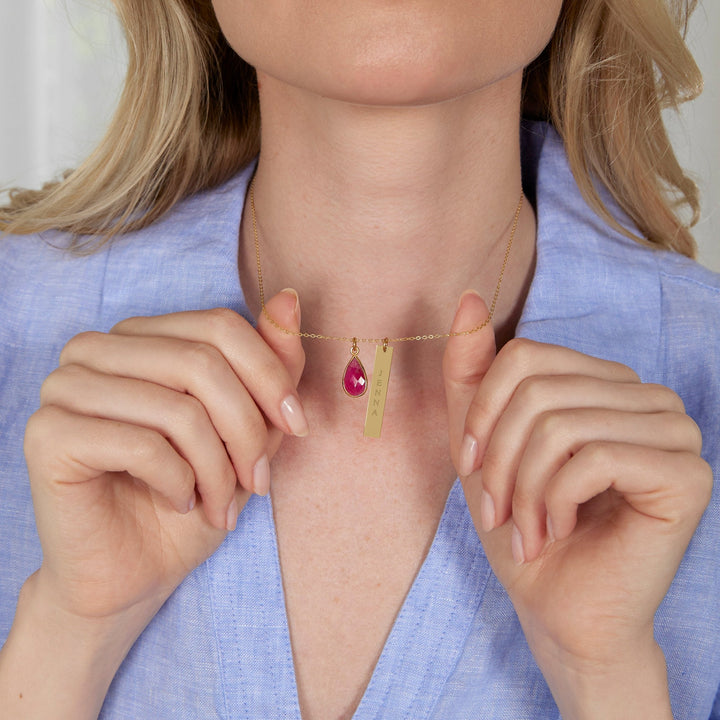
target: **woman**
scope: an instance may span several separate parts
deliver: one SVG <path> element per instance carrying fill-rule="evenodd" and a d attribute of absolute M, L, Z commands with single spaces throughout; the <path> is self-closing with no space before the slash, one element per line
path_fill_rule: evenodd
<path fill-rule="evenodd" d="M 4 332 L 2 525 L 9 565 L 2 575 L 2 627 L 8 638 L 0 657 L 0 696 L 11 717 L 426 718 L 720 718 L 719 610 L 712 600 L 720 586 L 717 497 L 711 501 L 712 469 L 718 470 L 720 281 L 690 261 L 693 241 L 664 193 L 668 187 L 697 212 L 695 189 L 676 164 L 660 121 L 660 106 L 695 90 L 698 75 L 678 32 L 684 14 L 653 0 L 560 2 L 304 3 L 169 0 L 141 6 L 118 0 L 131 51 L 126 92 L 108 137 L 86 164 L 55 188 L 17 195 L 4 214 Z M 378 384 L 389 387 L 383 415 L 365 435 L 364 391 L 371 420 Z M 545 123 L 520 123 L 521 108 L 553 117 L 557 132 Z M 20 449 L 23 433 L 30 483 L 24 482 Z"/>

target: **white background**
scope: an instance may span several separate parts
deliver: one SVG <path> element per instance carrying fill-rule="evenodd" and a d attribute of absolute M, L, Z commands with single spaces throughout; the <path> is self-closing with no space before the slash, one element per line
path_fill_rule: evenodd
<path fill-rule="evenodd" d="M 100 139 L 118 97 L 124 73 L 125 57 L 124 43 L 109 0 L 0 0 L 0 186 L 24 185 L 33 187 L 78 163 Z M 680 119 L 670 118 L 671 130 L 683 164 L 691 170 L 700 185 L 703 196 L 703 216 L 695 231 L 700 247 L 700 261 L 720 272 L 720 41 L 720 1 L 705 0 L 693 17 L 689 41 L 705 77 L 705 92 L 696 102 L 685 106 Z"/>

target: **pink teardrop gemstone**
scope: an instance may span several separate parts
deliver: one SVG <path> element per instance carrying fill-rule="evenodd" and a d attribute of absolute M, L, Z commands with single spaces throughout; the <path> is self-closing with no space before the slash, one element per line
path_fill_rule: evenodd
<path fill-rule="evenodd" d="M 367 376 L 364 367 L 357 357 L 353 356 L 348 363 L 345 369 L 342 383 L 344 391 L 351 397 L 360 397 L 367 391 Z"/>

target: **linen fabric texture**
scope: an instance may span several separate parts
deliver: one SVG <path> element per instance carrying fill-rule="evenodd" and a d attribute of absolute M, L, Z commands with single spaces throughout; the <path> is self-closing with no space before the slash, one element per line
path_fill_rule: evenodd
<path fill-rule="evenodd" d="M 720 719 L 720 492 L 720 277 L 676 253 L 644 247 L 608 227 L 586 204 L 575 185 L 559 136 L 547 124 L 523 123 L 523 188 L 538 212 L 537 267 L 516 335 L 628 364 L 645 380 L 674 388 L 704 434 L 704 455 L 717 478 L 712 500 L 656 619 L 656 636 L 667 657 L 674 718 L 678 720 Z M 236 240 L 252 166 L 223 186 L 189 198 L 147 229 L 118 238 L 95 254 L 80 258 L 63 251 L 69 239 L 60 233 L 0 239 L 0 536 L 4 545 L 0 573 L 0 642 L 8 634 L 21 584 L 42 562 L 21 442 L 27 418 L 37 409 L 41 382 L 56 366 L 61 348 L 74 335 L 88 329 L 106 331 L 125 317 L 228 306 L 251 320 L 238 280 Z M 100 717 L 107 720 L 248 719 L 300 719 L 271 500 L 253 496 L 219 550 L 187 577 L 136 642 L 112 683 Z M 391 719 L 555 720 L 560 714 L 526 643 L 510 601 L 489 566 L 469 514 L 459 481 L 451 492 L 429 553 L 400 611 L 354 717 L 358 720 Z M 620 222 L 630 227 L 629 220 L 608 200 Z"/>

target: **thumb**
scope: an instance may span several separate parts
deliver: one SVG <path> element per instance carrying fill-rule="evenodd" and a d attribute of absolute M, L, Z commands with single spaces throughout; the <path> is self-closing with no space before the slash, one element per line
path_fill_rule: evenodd
<path fill-rule="evenodd" d="M 291 288 L 283 290 L 271 298 L 265 305 L 265 312 L 261 312 L 257 327 L 258 331 L 265 341 L 280 359 L 288 371 L 294 384 L 298 384 L 305 365 L 305 354 L 300 337 L 296 333 L 300 332 L 300 314 L 299 299 L 296 291 Z"/>
<path fill-rule="evenodd" d="M 448 340 L 443 359 L 442 365 L 448 411 L 449 433 L 451 457 L 455 467 L 461 475 L 461 450 L 466 418 L 470 405 L 486 373 L 495 357 L 496 349 L 493 325 L 489 321 L 485 327 L 469 335 L 451 336 Z M 451 332 L 462 332 L 478 326 L 487 320 L 489 312 L 485 303 L 475 290 L 467 290 L 461 296 L 452 326 Z"/>

